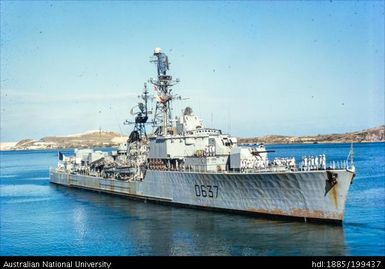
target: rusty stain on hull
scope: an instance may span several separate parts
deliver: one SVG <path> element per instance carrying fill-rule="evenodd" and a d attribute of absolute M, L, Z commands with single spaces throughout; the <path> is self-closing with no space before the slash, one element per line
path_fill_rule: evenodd
<path fill-rule="evenodd" d="M 329 195 L 329 198 L 330 196 L 332 202 L 336 209 L 338 209 L 338 198 L 337 189 L 337 185 L 336 185 L 335 186 L 334 185 L 328 195 Z"/>
<path fill-rule="evenodd" d="M 325 212 L 317 210 L 317 211 L 308 210 L 300 209 L 292 209 L 292 210 L 288 212 L 280 209 L 274 209 L 270 210 L 262 209 L 248 208 L 247 211 L 261 214 L 276 215 L 284 216 L 299 217 L 307 218 L 320 219 L 342 220 L 343 216 L 343 214 L 339 214 L 331 213 L 329 214 Z"/>

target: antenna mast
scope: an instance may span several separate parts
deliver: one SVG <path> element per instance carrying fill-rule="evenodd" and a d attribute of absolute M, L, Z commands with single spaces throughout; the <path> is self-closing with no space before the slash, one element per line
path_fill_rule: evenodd
<path fill-rule="evenodd" d="M 171 103 L 173 99 L 182 99 L 177 95 L 173 95 L 171 87 L 175 85 L 180 81 L 177 79 L 173 81 L 172 76 L 166 74 L 169 69 L 169 64 L 168 57 L 162 52 L 160 48 L 155 48 L 154 53 L 154 58 L 150 61 L 157 65 L 157 79 L 155 80 L 151 78 L 149 82 L 154 85 L 155 94 L 156 102 L 155 112 L 153 122 L 153 127 L 156 127 L 155 134 L 160 135 L 167 135 L 169 128 L 173 126 L 171 120 L 172 118 L 172 110 Z"/>
<path fill-rule="evenodd" d="M 148 114 L 149 114 L 147 105 L 149 96 L 148 94 L 147 85 L 145 82 L 144 87 L 143 94 L 138 98 L 140 98 L 144 101 L 144 105 L 142 102 L 139 102 L 137 106 L 134 107 L 130 110 L 131 115 L 136 115 L 135 119 L 135 123 L 127 120 L 123 123 L 126 125 L 133 124 L 135 124 L 134 129 L 131 133 L 129 137 L 129 142 L 134 142 L 140 140 L 145 137 L 147 137 L 145 125 L 147 122 L 148 118 Z M 139 110 L 138 112 L 134 112 L 134 108 L 136 108 L 138 106 Z"/>

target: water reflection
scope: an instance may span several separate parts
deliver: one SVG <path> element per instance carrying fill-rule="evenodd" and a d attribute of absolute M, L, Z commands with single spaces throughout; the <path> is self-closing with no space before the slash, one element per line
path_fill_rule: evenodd
<path fill-rule="evenodd" d="M 173 207 L 135 201 L 120 197 L 51 185 L 56 191 L 68 196 L 73 202 L 73 220 L 75 224 L 74 232 L 81 236 L 85 240 L 89 240 L 88 235 L 94 240 L 94 248 L 103 247 L 103 253 L 95 252 L 96 254 L 113 255 L 346 255 L 343 227 L 331 225 L 294 222 L 290 221 L 268 220 L 255 217 L 236 215 Z M 87 255 L 94 255 L 90 249 Z"/>
<path fill-rule="evenodd" d="M 87 215 L 86 210 L 85 208 L 81 206 L 78 206 L 74 208 L 73 213 L 73 218 L 74 230 L 75 230 L 78 237 L 78 240 L 82 240 L 84 239 L 87 228 L 86 225 L 90 225 L 87 222 Z"/>

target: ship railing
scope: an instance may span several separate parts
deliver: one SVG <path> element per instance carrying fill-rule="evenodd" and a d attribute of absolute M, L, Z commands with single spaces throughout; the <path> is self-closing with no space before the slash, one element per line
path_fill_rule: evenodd
<path fill-rule="evenodd" d="M 59 167 L 49 167 L 49 171 L 50 173 L 53 172 L 59 172 L 72 173 L 73 174 L 77 172 L 78 173 L 86 175 L 85 174 L 87 173 L 83 173 L 80 171 L 72 169 L 67 169 L 66 167 L 62 167 L 58 166 Z"/>
<path fill-rule="evenodd" d="M 294 171 L 294 168 L 290 167 L 282 166 L 271 166 L 261 167 L 247 168 L 235 169 L 231 169 L 227 166 L 226 165 L 226 169 L 217 169 L 217 165 L 195 165 L 193 166 L 187 166 L 180 170 L 182 171 L 192 173 L 226 173 L 233 174 L 246 173 L 271 172 Z"/>
<path fill-rule="evenodd" d="M 49 172 L 55 172 L 62 171 L 62 172 L 66 171 L 64 167 L 54 167 L 50 166 L 49 168 Z"/>
<path fill-rule="evenodd" d="M 215 167 L 208 167 L 211 165 L 197 165 L 189 167 L 185 167 L 185 168 L 181 170 L 185 172 L 198 173 L 241 173 L 252 173 L 275 172 L 280 172 L 293 171 L 291 172 L 300 171 L 312 171 L 335 170 L 340 170 L 351 169 L 350 164 L 346 161 L 340 160 L 342 161 L 331 161 L 329 165 L 324 167 L 322 166 L 281 166 L 277 166 L 271 165 L 273 166 L 259 167 L 250 168 L 234 169 L 229 169 L 227 166 L 225 170 L 216 170 Z"/>
<path fill-rule="evenodd" d="M 329 164 L 329 168 L 334 170 L 337 169 L 335 170 L 345 169 L 349 169 L 350 167 L 350 165 L 348 161 L 346 160 L 341 160 L 339 161 L 330 161 Z"/>
<path fill-rule="evenodd" d="M 301 171 L 305 171 L 324 170 L 337 170 L 352 169 L 352 164 L 347 160 L 334 160 L 329 162 L 327 166 L 324 162 L 324 164 L 317 164 L 319 165 L 311 164 L 307 164 L 301 163 L 299 167 L 300 172 Z"/>
<path fill-rule="evenodd" d="M 221 168 L 216 164 L 194 165 L 182 166 L 177 169 L 152 169 L 150 170 L 173 171 L 180 171 L 192 173 L 252 173 L 277 172 L 314 171 L 330 170 L 351 169 L 350 161 L 342 160 L 340 161 L 330 161 L 328 165 L 322 163 L 317 165 L 310 163 L 304 166 L 304 163 L 287 165 L 281 165 L 271 162 L 266 165 L 262 166 L 248 167 L 244 167 L 237 169 L 230 169 L 228 165 L 225 166 L 225 169 Z"/>

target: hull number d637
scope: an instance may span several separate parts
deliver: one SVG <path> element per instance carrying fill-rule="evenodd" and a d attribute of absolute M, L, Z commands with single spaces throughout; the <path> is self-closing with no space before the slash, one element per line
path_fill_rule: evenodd
<path fill-rule="evenodd" d="M 218 196 L 218 186 L 208 185 L 195 185 L 195 195 L 198 197 L 202 197 L 217 198 Z"/>

